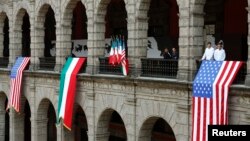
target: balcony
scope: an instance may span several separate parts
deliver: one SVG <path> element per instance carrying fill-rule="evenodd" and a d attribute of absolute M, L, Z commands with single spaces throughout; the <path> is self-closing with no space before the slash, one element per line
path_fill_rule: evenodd
<path fill-rule="evenodd" d="M 178 69 L 178 60 L 162 59 L 148 58 L 144 58 L 142 59 L 141 60 L 141 76 L 147 77 L 151 77 L 168 78 L 176 78 Z"/>
<path fill-rule="evenodd" d="M 148 58 L 144 58 L 142 59 L 141 60 L 141 69 L 139 70 L 135 70 L 133 66 L 132 68 L 131 65 L 129 69 L 130 71 L 130 76 L 131 74 L 134 76 L 152 77 L 157 78 L 169 78 L 176 79 L 178 68 L 178 60 L 162 59 Z M 109 65 L 108 58 L 102 57 L 99 58 L 100 63 L 99 70 L 99 74 L 107 74 L 118 75 L 122 75 L 121 67 L 120 65 L 116 66 Z M 234 84 L 244 84 L 247 73 L 247 66 L 246 62 L 244 62 L 237 75 L 233 83 Z M 197 73 L 201 62 L 197 61 Z"/>

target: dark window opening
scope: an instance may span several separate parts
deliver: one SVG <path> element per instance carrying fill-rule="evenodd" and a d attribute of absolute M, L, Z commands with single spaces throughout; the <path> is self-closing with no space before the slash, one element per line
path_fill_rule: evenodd
<path fill-rule="evenodd" d="M 5 57 L 9 57 L 9 21 L 7 17 L 6 16 L 4 23 L 3 31 L 4 35 L 3 34 L 4 38 L 3 45 L 4 46 L 3 53 L 4 58 Z"/>
<path fill-rule="evenodd" d="M 151 137 L 152 139 L 150 140 L 155 141 L 167 141 L 165 140 L 170 141 L 176 141 L 175 136 L 173 132 L 171 126 L 170 128 L 169 124 L 165 123 L 167 122 L 161 118 L 157 120 L 153 128 L 152 133 L 152 137 Z"/>
<path fill-rule="evenodd" d="M 127 140 L 126 131 L 123 120 L 122 119 L 119 114 L 115 111 L 114 111 L 111 116 L 110 123 L 109 122 L 109 127 L 108 131 L 110 132 L 109 141 L 125 141 Z"/>
<path fill-rule="evenodd" d="M 48 119 L 47 128 L 47 141 L 56 141 L 57 139 L 57 135 L 56 124 L 55 126 L 56 122 L 56 116 L 55 111 L 52 104 L 50 102 L 47 115 Z"/>
<path fill-rule="evenodd" d="M 150 7 L 148 13 L 149 20 L 148 21 L 148 37 L 154 37 L 157 43 L 158 47 L 158 51 L 162 51 L 165 49 L 163 48 L 168 48 L 170 51 L 174 46 L 177 50 L 179 49 L 178 45 L 179 31 L 179 23 L 178 25 L 179 20 L 178 13 L 179 11 L 178 6 L 175 0 L 151 0 Z"/>
<path fill-rule="evenodd" d="M 24 109 L 25 118 L 24 116 L 24 140 L 27 141 L 31 141 L 31 123 L 30 119 L 31 115 L 30 107 L 28 102 L 26 99 Z"/>
<path fill-rule="evenodd" d="M 54 47 L 55 47 L 56 34 L 55 29 L 56 31 L 55 25 L 56 27 L 55 15 L 53 10 L 50 6 L 47 13 L 46 12 L 44 27 L 45 27 L 45 31 L 44 42 L 45 43 L 44 54 L 45 57 L 52 57 L 51 52 L 50 54 L 50 50 Z"/>
<path fill-rule="evenodd" d="M 22 56 L 26 57 L 30 57 L 30 37 L 31 39 L 30 34 L 30 25 L 29 16 L 27 12 L 25 12 L 25 14 L 23 18 L 22 31 Z"/>
<path fill-rule="evenodd" d="M 126 39 L 127 37 L 127 14 L 124 1 L 122 0 L 111 0 L 107 8 L 107 12 L 105 18 L 106 29 L 105 32 L 105 38 L 110 38 L 113 36 L 120 35 L 125 37 Z"/>
<path fill-rule="evenodd" d="M 75 122 L 75 141 L 88 141 L 88 137 L 87 132 L 88 131 L 87 126 L 87 122 L 86 117 L 83 111 L 80 107 L 81 106 L 77 106 L 77 109 L 75 115 L 75 120 L 74 118 Z"/>

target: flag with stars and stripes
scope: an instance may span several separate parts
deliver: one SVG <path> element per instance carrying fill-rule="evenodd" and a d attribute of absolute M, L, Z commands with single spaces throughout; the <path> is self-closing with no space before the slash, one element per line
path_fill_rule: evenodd
<path fill-rule="evenodd" d="M 192 109 L 192 141 L 208 141 L 208 125 L 223 125 L 228 124 L 228 114 L 227 107 L 228 107 L 227 103 L 229 88 L 241 66 L 243 62 L 239 61 L 203 61 L 193 83 Z"/>
<path fill-rule="evenodd" d="M 14 65 L 11 70 L 10 79 L 10 89 L 9 100 L 7 108 L 8 110 L 11 106 L 12 107 L 18 112 L 19 112 L 20 106 L 21 89 L 22 79 L 23 71 L 26 67 L 28 64 L 30 60 L 30 57 L 18 57 Z"/>

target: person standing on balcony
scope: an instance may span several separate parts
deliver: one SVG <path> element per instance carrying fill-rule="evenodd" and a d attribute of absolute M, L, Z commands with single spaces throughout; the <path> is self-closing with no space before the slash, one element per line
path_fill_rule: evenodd
<path fill-rule="evenodd" d="M 161 57 L 162 55 L 164 59 L 171 59 L 172 57 L 168 49 L 169 48 L 165 48 L 163 52 L 161 53 Z"/>
<path fill-rule="evenodd" d="M 214 58 L 214 49 L 211 45 L 211 42 L 209 42 L 208 41 L 207 46 L 203 55 L 201 59 L 202 60 L 213 60 Z"/>
<path fill-rule="evenodd" d="M 177 60 L 178 60 L 179 56 L 177 51 L 175 47 L 173 47 L 172 50 L 172 56 L 171 54 L 172 58 L 172 59 Z"/>
<path fill-rule="evenodd" d="M 223 48 L 223 42 L 221 39 L 217 45 L 217 48 L 214 52 L 214 59 L 217 61 L 224 61 L 226 57 L 226 54 L 224 49 Z"/>

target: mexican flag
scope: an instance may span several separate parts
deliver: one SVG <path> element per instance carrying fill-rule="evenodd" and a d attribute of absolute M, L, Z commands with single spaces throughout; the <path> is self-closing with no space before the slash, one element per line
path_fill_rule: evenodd
<path fill-rule="evenodd" d="M 84 58 L 75 58 L 69 57 L 66 62 L 62 70 L 60 78 L 59 101 L 58 99 L 58 121 L 63 120 L 63 123 L 66 128 L 70 130 L 71 130 L 72 118 L 74 101 L 75 97 L 76 81 L 76 77 L 78 73 L 78 72 L 82 66 L 82 64 L 87 60 Z"/>

